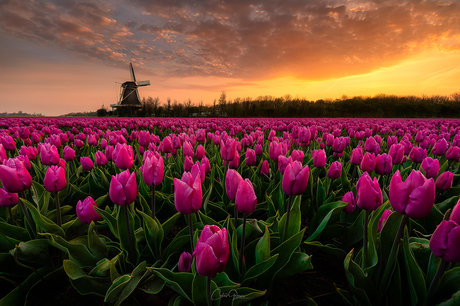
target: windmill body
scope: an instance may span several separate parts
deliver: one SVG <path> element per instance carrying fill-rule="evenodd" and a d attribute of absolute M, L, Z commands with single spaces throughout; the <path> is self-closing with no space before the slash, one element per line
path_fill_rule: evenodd
<path fill-rule="evenodd" d="M 111 104 L 112 109 L 115 108 L 120 108 L 137 109 L 141 107 L 140 96 L 139 98 L 138 87 L 145 86 L 149 86 L 151 81 L 142 81 L 136 82 L 136 80 L 132 64 L 130 61 L 129 67 L 131 78 L 132 79 L 121 84 L 119 98 L 116 104 Z"/>

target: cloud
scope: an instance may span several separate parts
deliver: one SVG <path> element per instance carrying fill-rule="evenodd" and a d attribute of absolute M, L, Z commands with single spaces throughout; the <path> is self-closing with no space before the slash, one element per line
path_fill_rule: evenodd
<path fill-rule="evenodd" d="M 259 80 L 280 77 L 293 77 L 306 80 L 320 80 L 362 74 L 397 64 L 427 50 L 460 51 L 460 4 L 456 2 L 432 1 L 392 1 L 300 0 L 294 1 L 256 0 L 212 1 L 161 0 L 157 1 L 135 0 L 116 2 L 98 0 L 88 1 L 5 1 L 0 6 L 0 31 L 29 40 L 49 44 L 89 59 L 103 62 L 111 66 L 125 68 L 127 62 L 134 61 L 137 71 L 164 78 L 177 77 L 227 77 L 250 80 Z"/>

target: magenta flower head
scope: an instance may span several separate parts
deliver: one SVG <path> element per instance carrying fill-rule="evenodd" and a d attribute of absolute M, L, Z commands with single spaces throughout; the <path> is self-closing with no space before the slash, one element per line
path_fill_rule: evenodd
<path fill-rule="evenodd" d="M 390 148 L 388 153 L 392 158 L 393 164 L 396 165 L 400 165 L 403 160 L 405 151 L 405 147 L 401 144 L 393 144 Z"/>
<path fill-rule="evenodd" d="M 11 193 L 15 193 L 22 192 L 30 188 L 32 184 L 32 178 L 25 166 L 19 159 L 13 158 L 12 160 L 11 158 L 5 161 L 0 166 L 0 179 L 5 190 Z"/>
<path fill-rule="evenodd" d="M 314 150 L 312 153 L 313 162 L 313 166 L 317 168 L 321 168 L 321 169 L 325 167 L 327 158 L 326 159 L 326 154 L 324 150 Z"/>
<path fill-rule="evenodd" d="M 268 178 L 269 174 L 269 164 L 267 160 L 264 160 L 262 163 L 259 173 L 259 176 L 267 176 Z"/>
<path fill-rule="evenodd" d="M 269 145 L 269 157 L 274 161 L 278 161 L 278 157 L 281 155 L 283 155 L 283 144 L 275 141 L 272 141 Z"/>
<path fill-rule="evenodd" d="M 187 252 L 183 252 L 180 257 L 179 259 L 178 268 L 179 272 L 191 272 L 191 267 L 193 259 L 192 255 L 191 254 Z"/>
<path fill-rule="evenodd" d="M 107 146 L 106 146 L 105 150 L 105 154 L 108 160 L 108 161 L 112 161 L 113 151 L 114 151 L 114 147 L 110 145 L 109 145 Z"/>
<path fill-rule="evenodd" d="M 83 170 L 87 171 L 91 171 L 93 169 L 94 165 L 93 161 L 88 157 L 80 157 L 80 162 L 83 169 Z"/>
<path fill-rule="evenodd" d="M 201 160 L 201 164 L 204 165 L 205 165 L 205 172 L 206 174 L 210 172 L 211 172 L 211 168 L 209 160 L 207 157 L 205 157 Z"/>
<path fill-rule="evenodd" d="M 397 137 L 395 136 L 389 136 L 387 140 L 387 148 L 389 149 L 392 145 L 397 144 Z"/>
<path fill-rule="evenodd" d="M 448 190 L 452 187 L 454 175 L 452 172 L 446 171 L 445 171 L 437 177 L 435 184 L 437 189 L 440 190 L 444 191 Z"/>
<path fill-rule="evenodd" d="M 81 148 L 84 147 L 84 143 L 83 141 L 79 139 L 75 139 L 74 142 L 74 143 L 77 148 Z"/>
<path fill-rule="evenodd" d="M 385 209 L 384 213 L 382 215 L 379 220 L 378 225 L 378 233 L 380 233 L 385 223 L 389 217 L 389 216 L 394 212 L 388 209 Z"/>
<path fill-rule="evenodd" d="M 372 179 L 366 171 L 361 176 L 358 181 L 356 187 L 357 191 L 356 204 L 359 208 L 370 211 L 374 211 L 382 205 L 383 201 L 382 193 L 378 183 L 377 178 Z"/>
<path fill-rule="evenodd" d="M 227 230 L 224 228 L 221 229 L 214 225 L 205 225 L 202 231 L 193 253 L 196 260 L 196 268 L 199 275 L 214 278 L 219 273 L 223 272 L 227 263 L 229 256 L 229 247 Z"/>
<path fill-rule="evenodd" d="M 220 143 L 220 152 L 222 160 L 227 161 L 232 161 L 235 157 L 237 155 L 236 140 L 228 138 L 226 142 L 224 142 L 221 138 Z"/>
<path fill-rule="evenodd" d="M 434 159 L 430 157 L 427 157 L 422 161 L 421 166 L 422 170 L 423 169 L 425 173 L 427 178 L 434 178 L 437 176 L 440 169 L 439 161 L 438 159 Z"/>
<path fill-rule="evenodd" d="M 283 178 L 282 183 L 282 187 L 284 192 L 289 195 L 299 195 L 305 192 L 308 183 L 309 175 L 309 169 L 308 165 L 303 168 L 301 163 L 297 161 L 294 161 L 287 166 Z"/>
<path fill-rule="evenodd" d="M 0 188 L 0 207 L 9 207 L 14 205 L 18 203 L 19 202 L 19 198 L 17 194 L 18 193 L 11 193 L 2 188 Z"/>
<path fill-rule="evenodd" d="M 455 221 L 451 220 L 443 220 L 437 227 L 430 239 L 429 245 L 431 250 L 436 257 L 442 259 L 447 262 L 460 262 L 460 244 L 458 243 L 460 240 L 460 227 Z"/>
<path fill-rule="evenodd" d="M 411 150 L 409 154 L 409 157 L 412 162 L 417 163 L 421 163 L 427 156 L 427 150 L 420 147 L 418 147 L 414 146 Z"/>
<path fill-rule="evenodd" d="M 198 175 L 200 175 L 202 185 L 204 183 L 205 179 L 206 172 L 205 171 L 206 166 L 203 164 L 199 164 L 201 163 L 197 161 L 192 167 L 191 172 L 193 178 L 194 178 Z"/>
<path fill-rule="evenodd" d="M 183 144 L 182 149 L 183 149 L 183 153 L 185 156 L 189 156 L 193 158 L 194 156 L 194 150 L 192 146 L 189 141 L 185 141 Z"/>
<path fill-rule="evenodd" d="M 157 186 L 161 184 L 163 180 L 164 176 L 164 165 L 163 160 L 161 156 L 157 157 L 157 156 L 153 154 L 149 156 L 145 156 L 144 163 L 142 167 L 142 173 L 144 181 L 147 185 L 152 186 L 152 185 Z"/>
<path fill-rule="evenodd" d="M 353 213 L 356 207 L 356 204 L 354 195 L 352 191 L 348 191 L 342 198 L 341 201 L 349 204 L 343 209 L 344 212 L 348 214 Z"/>
<path fill-rule="evenodd" d="M 374 138 L 374 137 L 370 136 L 372 137 L 367 138 L 364 145 L 364 150 L 371 153 L 378 154 L 380 153 L 380 146 Z"/>
<path fill-rule="evenodd" d="M 327 173 L 327 176 L 333 180 L 340 178 L 340 177 L 342 173 L 342 166 L 340 162 L 338 161 L 334 161 L 330 166 Z"/>
<path fill-rule="evenodd" d="M 231 201 L 235 201 L 236 195 L 237 190 L 239 185 L 243 180 L 243 179 L 239 173 L 236 170 L 230 169 L 227 171 L 225 183 L 226 192 L 228 197 Z"/>
<path fill-rule="evenodd" d="M 350 163 L 353 165 L 360 165 L 361 162 L 363 158 L 363 154 L 362 147 L 358 146 L 359 147 L 354 148 L 351 153 L 350 158 Z"/>
<path fill-rule="evenodd" d="M 205 156 L 205 152 L 206 153 L 204 148 L 201 144 L 199 145 L 198 146 L 196 150 L 196 159 L 201 161 Z"/>
<path fill-rule="evenodd" d="M 256 154 L 254 150 L 248 148 L 245 153 L 246 161 L 245 161 L 247 166 L 252 166 L 256 165 L 256 160 L 257 162 L 256 155 Z"/>
<path fill-rule="evenodd" d="M 257 156 L 259 156 L 263 154 L 263 152 L 262 145 L 260 144 L 256 144 L 255 147 L 255 152 Z"/>
<path fill-rule="evenodd" d="M 58 192 L 62 190 L 66 187 L 66 183 L 65 168 L 64 168 L 57 166 L 52 166 L 47 169 L 44 179 L 44 186 L 47 191 L 52 192 Z"/>
<path fill-rule="evenodd" d="M 99 166 L 103 166 L 107 165 L 108 161 L 108 160 L 104 153 L 100 151 L 97 151 L 95 155 L 96 161 L 96 165 Z"/>
<path fill-rule="evenodd" d="M 43 165 L 49 165 L 47 166 L 53 165 L 57 165 L 59 162 L 60 157 L 57 149 L 55 146 L 48 143 L 44 143 L 39 146 L 40 156 L 41 161 Z"/>
<path fill-rule="evenodd" d="M 109 196 L 113 203 L 122 206 L 128 205 L 134 202 L 137 196 L 137 185 L 135 171 L 131 175 L 128 169 L 112 177 L 110 184 L 109 191 Z"/>
<path fill-rule="evenodd" d="M 450 220 L 452 220 L 456 222 L 458 225 L 460 222 L 460 198 L 457 203 L 453 209 L 450 215 Z"/>
<path fill-rule="evenodd" d="M 338 137 L 334 139 L 332 149 L 333 147 L 333 151 L 337 153 L 342 153 L 344 150 L 346 146 L 346 139 L 343 137 Z"/>
<path fill-rule="evenodd" d="M 375 161 L 375 172 L 380 175 L 386 175 L 391 173 L 393 165 L 391 156 L 385 153 L 378 155 Z"/>
<path fill-rule="evenodd" d="M 246 180 L 241 180 L 238 186 L 235 199 L 235 203 L 236 209 L 240 212 L 249 214 L 255 211 L 257 203 L 257 198 L 252 184 L 249 179 L 244 179 Z"/>
<path fill-rule="evenodd" d="M 407 178 L 405 182 L 402 181 L 399 169 L 391 179 L 389 193 L 389 200 L 393 209 L 402 215 L 406 215 L 411 218 L 420 219 L 429 215 L 434 205 L 436 187 L 433 179 L 426 179 L 420 171 L 413 170 Z"/>
<path fill-rule="evenodd" d="M 278 167 L 281 174 L 284 174 L 285 170 L 288 164 L 289 165 L 293 161 L 291 157 L 287 157 L 283 155 L 280 155 L 278 158 Z"/>
<path fill-rule="evenodd" d="M 114 151 L 113 152 L 112 159 L 116 166 L 120 169 L 124 170 L 129 169 L 133 166 L 134 160 L 134 153 L 132 148 L 130 145 L 117 143 L 117 144 Z"/>
<path fill-rule="evenodd" d="M 447 141 L 443 138 L 436 142 L 433 148 L 432 153 L 437 156 L 443 156 L 446 152 L 448 148 L 448 145 Z"/>
<path fill-rule="evenodd" d="M 193 164 L 193 160 L 192 157 L 188 156 L 185 156 L 184 160 L 184 164 L 183 167 L 184 171 L 189 172 L 190 172 L 194 163 Z"/>
<path fill-rule="evenodd" d="M 98 207 L 97 206 L 93 198 L 89 196 L 85 200 L 81 201 L 81 200 L 77 202 L 76 209 L 76 214 L 79 220 L 83 223 L 90 224 L 91 222 L 95 222 L 101 219 L 101 217 L 96 211 L 94 207 Z"/>
<path fill-rule="evenodd" d="M 360 165 L 362 171 L 370 173 L 374 171 L 375 167 L 375 156 L 373 152 L 372 154 L 368 152 L 365 153 Z"/>
<path fill-rule="evenodd" d="M 173 152 L 173 148 L 171 138 L 168 136 L 166 136 L 161 143 L 160 148 L 161 146 L 161 151 L 164 153 L 171 153 Z"/>
<path fill-rule="evenodd" d="M 304 157 L 304 152 L 300 150 L 293 150 L 290 156 L 291 157 L 293 161 L 297 161 L 296 160 L 302 163 L 303 163 Z"/>
<path fill-rule="evenodd" d="M 7 160 L 7 155 L 5 150 L 2 144 L 0 144 L 0 164 L 4 163 L 2 162 L 6 160 Z"/>
<path fill-rule="evenodd" d="M 16 144 L 12 136 L 7 135 L 2 137 L 1 136 L 0 140 L 2 144 L 5 149 L 11 151 L 16 149 Z"/>
<path fill-rule="evenodd" d="M 146 147 L 149 145 L 150 141 L 150 134 L 149 132 L 145 130 L 141 130 L 139 133 L 138 141 L 141 146 Z"/>
<path fill-rule="evenodd" d="M 174 199 L 175 207 L 177 211 L 183 214 L 190 214 L 195 213 L 201 208 L 202 202 L 202 198 L 201 179 L 199 174 L 194 179 L 190 172 L 184 172 L 181 179 L 174 178 Z"/>
<path fill-rule="evenodd" d="M 231 169 L 238 169 L 240 160 L 240 156 L 239 155 L 237 151 L 233 159 L 234 160 L 229 161 L 228 163 L 228 167 Z"/>
<path fill-rule="evenodd" d="M 451 161 L 458 162 L 460 159 L 460 148 L 457 146 L 453 146 L 448 149 L 446 154 L 446 158 Z"/>

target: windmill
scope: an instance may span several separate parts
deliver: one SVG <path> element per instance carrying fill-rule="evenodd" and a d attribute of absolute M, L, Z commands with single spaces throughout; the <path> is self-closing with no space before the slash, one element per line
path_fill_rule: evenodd
<path fill-rule="evenodd" d="M 150 80 L 145 81 L 141 81 L 137 82 L 135 76 L 133 66 L 131 61 L 129 64 L 129 68 L 131 79 L 131 81 L 126 81 L 121 84 L 119 97 L 117 103 L 118 104 L 111 104 L 112 109 L 115 108 L 126 108 L 131 110 L 136 108 L 140 108 L 141 104 L 139 95 L 138 91 L 138 87 L 145 86 L 150 86 Z"/>

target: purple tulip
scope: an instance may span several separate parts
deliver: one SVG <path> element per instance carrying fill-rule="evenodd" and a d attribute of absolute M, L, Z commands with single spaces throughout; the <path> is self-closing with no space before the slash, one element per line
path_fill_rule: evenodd
<path fill-rule="evenodd" d="M 183 143 L 182 150 L 183 148 L 183 153 L 185 156 L 189 156 L 193 158 L 194 156 L 194 150 L 190 142 L 186 141 Z"/>
<path fill-rule="evenodd" d="M 65 173 L 65 169 L 61 167 L 56 166 L 52 166 L 47 169 L 44 179 L 44 186 L 47 191 L 55 193 L 60 191 L 64 189 L 65 188 L 67 183 Z"/>
<path fill-rule="evenodd" d="M 409 157 L 412 162 L 417 163 L 417 164 L 422 162 L 427 156 L 427 150 L 420 147 L 413 147 L 409 154 Z"/>
<path fill-rule="evenodd" d="M 32 178 L 25 166 L 19 159 L 13 158 L 12 160 L 11 158 L 5 161 L 0 166 L 0 179 L 2 183 L 3 188 L 7 191 L 11 193 L 15 193 L 22 192 L 30 188 L 32 184 Z"/>
<path fill-rule="evenodd" d="M 433 148 L 432 153 L 437 156 L 443 156 L 446 152 L 448 148 L 448 145 L 447 141 L 443 138 L 436 142 Z"/>
<path fill-rule="evenodd" d="M 178 268 L 179 272 L 191 272 L 191 267 L 193 259 L 192 255 L 191 254 L 187 252 L 183 252 L 180 257 L 179 259 Z"/>
<path fill-rule="evenodd" d="M 219 273 L 223 272 L 227 263 L 229 256 L 229 247 L 227 230 L 224 228 L 221 229 L 214 225 L 205 225 L 193 253 L 196 260 L 196 268 L 199 275 L 214 278 Z"/>
<path fill-rule="evenodd" d="M 245 153 L 246 161 L 245 161 L 247 166 L 252 166 L 256 165 L 257 157 L 256 159 L 256 154 L 254 150 L 248 148 Z"/>
<path fill-rule="evenodd" d="M 348 214 L 353 213 L 356 207 L 356 204 L 354 195 L 352 191 L 348 191 L 342 198 L 341 201 L 347 203 L 348 203 L 348 205 L 344 207 L 343 211 Z"/>
<path fill-rule="evenodd" d="M 439 160 L 435 159 L 430 158 L 432 157 L 428 157 L 424 159 L 421 164 L 421 167 L 424 171 L 426 175 L 426 178 L 434 178 L 437 176 L 440 169 Z"/>
<path fill-rule="evenodd" d="M 76 214 L 79 220 L 83 223 L 90 224 L 91 222 L 95 222 L 101 219 L 101 217 L 96 211 L 94 207 L 97 207 L 97 205 L 92 197 L 88 196 L 85 200 L 81 201 L 81 200 L 77 202 L 76 209 Z"/>
<path fill-rule="evenodd" d="M 235 158 L 238 153 L 237 154 L 236 144 L 236 140 L 232 139 L 228 139 L 225 143 L 221 138 L 220 145 L 220 152 L 222 160 L 227 161 L 231 161 Z"/>
<path fill-rule="evenodd" d="M 196 159 L 201 161 L 205 156 L 205 152 L 206 153 L 204 148 L 201 144 L 199 145 L 198 146 L 196 150 Z"/>
<path fill-rule="evenodd" d="M 268 178 L 269 174 L 269 164 L 267 160 L 264 160 L 262 163 L 259 173 L 259 176 L 267 176 Z"/>
<path fill-rule="evenodd" d="M 262 145 L 260 144 L 256 144 L 255 147 L 255 152 L 257 156 L 259 156 L 263 154 L 263 152 Z"/>
<path fill-rule="evenodd" d="M 440 190 L 444 191 L 448 190 L 452 187 L 454 175 L 452 172 L 446 171 L 445 171 L 438 176 L 435 183 L 437 189 Z"/>
<path fill-rule="evenodd" d="M 375 137 L 370 137 L 366 139 L 364 146 L 364 150 L 367 152 L 371 153 L 376 154 L 376 155 L 380 153 L 380 146 L 374 138 Z"/>
<path fill-rule="evenodd" d="M 305 192 L 308 183 L 309 175 L 309 169 L 308 165 L 303 168 L 301 163 L 295 160 L 286 167 L 282 182 L 282 187 L 284 192 L 289 195 L 299 195 Z"/>
<path fill-rule="evenodd" d="M 39 146 L 40 156 L 41 161 L 43 165 L 49 165 L 47 166 L 53 165 L 57 165 L 59 162 L 60 157 L 57 149 L 55 146 L 48 143 L 44 143 Z"/>
<path fill-rule="evenodd" d="M 237 152 L 232 160 L 228 162 L 228 165 L 229 169 L 238 169 L 240 160 L 240 156 L 239 156 L 238 152 Z"/>
<path fill-rule="evenodd" d="M 460 227 L 455 221 L 449 220 L 443 220 L 437 227 L 430 239 L 429 246 L 433 253 L 437 258 L 441 258 L 447 262 L 460 262 L 460 244 L 458 243 L 460 240 Z"/>
<path fill-rule="evenodd" d="M 108 160 L 104 153 L 100 151 L 97 151 L 95 155 L 96 161 L 96 165 L 99 166 L 103 166 L 107 165 L 108 161 Z"/>
<path fill-rule="evenodd" d="M 324 150 L 314 150 L 312 153 L 313 162 L 313 166 L 316 168 L 321 168 L 321 169 L 325 167 L 327 158 L 326 159 L 326 154 Z"/>
<path fill-rule="evenodd" d="M 194 179 L 190 172 L 184 172 L 181 179 L 174 178 L 174 200 L 175 206 L 177 211 L 183 214 L 190 214 L 195 213 L 201 208 L 202 202 L 202 198 L 201 179 L 199 174 Z"/>
<path fill-rule="evenodd" d="M 402 180 L 398 169 L 390 181 L 389 198 L 392 208 L 402 215 L 406 215 L 411 218 L 420 219 L 429 215 L 433 207 L 435 199 L 435 184 L 433 179 L 426 179 L 421 172 L 413 170 L 404 183 Z"/>
<path fill-rule="evenodd" d="M 359 208 L 370 211 L 374 211 L 375 210 L 382 205 L 383 201 L 381 190 L 378 183 L 377 178 L 372 179 L 366 171 L 359 179 L 356 186 L 357 192 L 356 200 L 356 204 Z"/>
<path fill-rule="evenodd" d="M 236 209 L 240 212 L 249 214 L 255 211 L 257 203 L 257 198 L 252 184 L 250 179 L 240 180 L 237 190 L 235 198 L 235 203 Z"/>
<path fill-rule="evenodd" d="M 11 193 L 2 188 L 0 188 L 0 207 L 9 207 L 14 205 L 18 203 L 19 202 L 19 198 L 17 194 L 18 193 Z"/>
<path fill-rule="evenodd" d="M 457 202 L 457 203 L 453 209 L 450 215 L 450 220 L 452 220 L 456 222 L 458 225 L 460 222 L 460 198 Z"/>
<path fill-rule="evenodd" d="M 116 166 L 120 169 L 125 170 L 129 169 L 133 166 L 134 160 L 134 153 L 132 148 L 130 145 L 117 143 L 112 155 L 112 159 Z"/>
<path fill-rule="evenodd" d="M 87 171 L 91 171 L 93 169 L 94 165 L 93 161 L 88 157 L 80 157 L 80 162 L 83 169 L 83 170 Z"/>
<path fill-rule="evenodd" d="M 342 171 L 342 166 L 340 162 L 338 161 L 334 161 L 330 166 L 327 173 L 327 176 L 333 180 L 335 180 L 341 177 Z"/>
<path fill-rule="evenodd" d="M 350 158 L 350 163 L 353 165 L 360 165 L 363 158 L 363 154 L 362 147 L 357 146 L 359 147 L 354 148 L 351 153 Z"/>
<path fill-rule="evenodd" d="M 243 179 L 240 174 L 236 171 L 232 169 L 230 169 L 227 171 L 225 183 L 226 192 L 228 197 L 231 201 L 235 201 L 236 197 L 236 193 L 239 185 L 243 180 Z"/>
<path fill-rule="evenodd" d="M 145 155 L 144 163 L 141 170 L 142 170 L 143 179 L 146 184 L 150 186 L 157 186 L 161 184 L 163 180 L 164 176 L 164 165 L 163 160 L 161 156 L 157 157 L 157 156 L 153 154 L 150 156 Z"/>
<path fill-rule="evenodd" d="M 284 174 L 285 170 L 288 164 L 289 165 L 293 161 L 291 157 L 288 158 L 283 155 L 280 155 L 278 158 L 278 167 L 281 174 Z"/>
<path fill-rule="evenodd" d="M 452 146 L 447 150 L 446 157 L 449 160 L 454 162 L 458 162 L 460 159 L 460 148 L 457 146 Z"/>
<path fill-rule="evenodd" d="M 393 165 L 391 156 L 384 153 L 380 155 L 378 155 L 375 161 L 375 172 L 380 175 L 387 175 L 391 173 Z"/>
<path fill-rule="evenodd" d="M 375 157 L 374 153 L 370 154 L 371 153 L 367 152 L 365 153 L 360 165 L 362 171 L 370 173 L 374 171 L 375 167 Z"/>
<path fill-rule="evenodd" d="M 109 191 L 109 196 L 113 203 L 122 206 L 128 205 L 134 202 L 137 196 L 137 185 L 135 171 L 131 175 L 128 169 L 112 177 L 110 184 Z"/>
<path fill-rule="evenodd" d="M 304 152 L 300 150 L 293 150 L 290 156 L 291 157 L 293 161 L 299 161 L 299 162 L 303 163 L 304 159 Z"/>
<path fill-rule="evenodd" d="M 378 233 L 380 233 L 384 225 L 389 217 L 393 212 L 393 211 L 386 209 L 382 215 L 379 220 L 378 225 Z"/>

